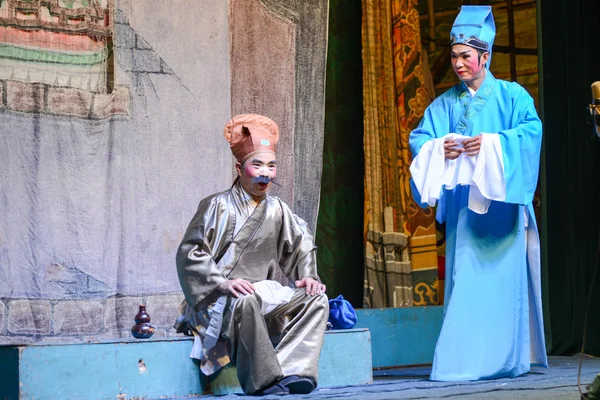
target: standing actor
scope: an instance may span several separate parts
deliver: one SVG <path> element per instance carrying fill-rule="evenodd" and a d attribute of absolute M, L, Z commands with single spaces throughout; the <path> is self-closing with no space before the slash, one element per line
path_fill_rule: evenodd
<path fill-rule="evenodd" d="M 537 183 L 542 135 L 542 127 L 530 95 L 519 84 L 496 79 L 488 69 L 495 35 L 495 26 L 490 6 L 463 6 L 451 30 L 451 64 L 460 82 L 439 97 L 428 107 L 420 124 L 410 135 L 410 146 L 414 159 L 411 167 L 413 192 L 417 201 L 424 206 L 437 204 L 437 219 L 446 223 L 446 260 L 445 309 L 442 329 L 436 346 L 431 380 L 460 381 L 519 376 L 529 371 L 531 363 L 547 366 L 542 315 L 540 275 L 540 243 L 532 202 Z"/>
<path fill-rule="evenodd" d="M 237 115 L 225 125 L 225 136 L 237 161 L 236 166 L 238 177 L 230 189 L 203 199 L 186 232 L 177 254 L 177 271 L 185 297 L 182 314 L 178 321 L 181 330 L 190 329 L 196 339 L 191 356 L 201 360 L 201 370 L 208 376 L 230 362 L 235 365 L 241 386 L 246 394 L 264 394 L 310 393 L 317 385 L 318 363 L 328 316 L 328 300 L 318 276 L 314 240 L 305 222 L 293 213 L 279 198 L 266 194 L 276 176 L 276 161 L 275 148 L 279 135 L 278 127 L 271 119 L 255 114 Z M 275 281 L 279 271 L 295 284 L 295 288 L 284 286 Z"/>

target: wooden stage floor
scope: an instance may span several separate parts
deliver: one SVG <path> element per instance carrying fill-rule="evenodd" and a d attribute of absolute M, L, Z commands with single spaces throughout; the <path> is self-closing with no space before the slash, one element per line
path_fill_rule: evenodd
<path fill-rule="evenodd" d="M 547 369 L 534 367 L 531 372 L 519 378 L 457 383 L 439 382 L 432 382 L 427 379 L 431 367 L 409 367 L 374 372 L 374 383 L 369 385 L 317 390 L 309 395 L 265 396 L 261 399 L 340 399 L 373 400 L 420 399 L 514 399 L 533 400 L 579 399 L 580 395 L 577 386 L 577 372 L 579 364 L 579 356 L 567 357 L 554 356 L 549 358 L 551 368 Z M 589 385 L 600 371 L 600 359 L 586 356 L 584 359 L 581 376 L 582 387 Z M 214 399 L 229 400 L 256 397 L 237 395 L 227 395 L 225 396 L 202 396 L 201 399 Z M 185 397 L 186 400 L 201 398 L 199 397 Z"/>

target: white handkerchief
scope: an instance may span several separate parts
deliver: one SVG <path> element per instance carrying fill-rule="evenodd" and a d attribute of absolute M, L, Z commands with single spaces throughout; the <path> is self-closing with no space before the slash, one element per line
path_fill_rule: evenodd
<path fill-rule="evenodd" d="M 260 296 L 262 300 L 261 314 L 266 315 L 278 306 L 278 305 L 288 303 L 291 299 L 295 291 L 294 289 L 286 286 L 282 286 L 279 282 L 270 280 L 266 280 L 262 281 L 256 282 L 253 285 L 256 291 Z"/>

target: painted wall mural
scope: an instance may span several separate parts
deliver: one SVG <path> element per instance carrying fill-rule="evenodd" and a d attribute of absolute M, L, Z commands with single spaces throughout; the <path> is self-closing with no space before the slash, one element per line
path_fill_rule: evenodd
<path fill-rule="evenodd" d="M 113 30 L 114 2 L 110 0 L 32 0 L 28 1 L 2 0 L 0 4 L 0 83 L 5 90 L 2 104 L 8 109 L 13 111 L 75 116 L 83 118 L 100 119 L 113 115 L 129 115 L 129 86 L 114 86 Z"/>
<path fill-rule="evenodd" d="M 174 16 L 190 12 L 206 22 L 182 27 L 158 4 L 153 15 L 145 15 L 147 1 L 40 0 L 22 1 L 2 0 L 0 59 L 2 103 L 0 113 L 0 343 L 56 342 L 127 337 L 139 304 L 146 304 L 159 329 L 158 336 L 167 336 L 182 298 L 174 264 L 174 253 L 200 199 L 231 184 L 231 153 L 222 139 L 222 125 L 230 116 L 227 5 L 215 8 L 203 0 L 192 5 L 172 2 L 169 9 Z M 173 48 L 212 55 L 211 63 L 198 63 L 191 68 L 167 51 Z M 181 37 L 190 35 L 210 39 L 200 42 L 182 42 Z M 190 73 L 201 89 L 191 87 Z"/>

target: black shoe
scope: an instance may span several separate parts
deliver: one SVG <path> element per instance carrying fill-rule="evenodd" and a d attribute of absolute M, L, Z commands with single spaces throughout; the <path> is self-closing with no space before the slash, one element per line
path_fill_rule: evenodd
<path fill-rule="evenodd" d="M 264 389 L 257 392 L 255 395 L 259 396 L 272 395 L 286 395 L 290 393 L 288 388 L 279 381 L 276 381 L 276 382 Z"/>
<path fill-rule="evenodd" d="M 316 386 L 313 380 L 309 378 L 304 378 L 296 375 L 292 375 L 284 378 L 278 382 L 278 385 L 282 385 L 287 388 L 290 394 L 309 394 L 314 390 Z"/>

